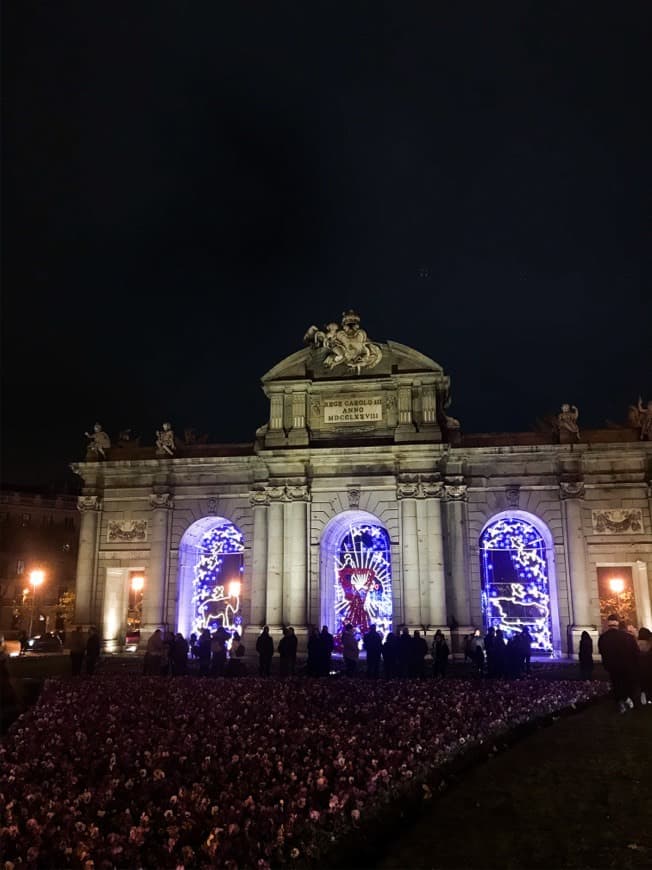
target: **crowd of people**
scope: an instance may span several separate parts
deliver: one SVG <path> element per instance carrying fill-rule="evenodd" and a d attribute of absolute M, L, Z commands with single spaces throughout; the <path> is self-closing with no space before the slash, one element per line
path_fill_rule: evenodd
<path fill-rule="evenodd" d="M 642 707 L 652 704 L 652 632 L 645 627 L 639 629 L 637 638 L 627 629 L 627 625 L 615 613 L 608 617 L 606 630 L 599 637 L 598 648 L 604 666 L 609 675 L 614 698 L 620 713 L 624 713 L 635 707 Z M 580 643 L 580 662 L 585 677 L 590 680 L 592 665 L 592 642 L 589 633 L 584 631 Z"/>
<path fill-rule="evenodd" d="M 430 674 L 435 678 L 446 678 L 451 652 L 445 633 L 437 629 L 430 645 L 422 632 L 403 627 L 399 634 L 389 630 L 383 637 L 373 624 L 361 638 L 349 622 L 344 627 L 340 637 L 335 638 L 326 625 L 309 627 L 306 659 L 299 672 L 308 676 L 321 677 L 334 673 L 333 654 L 336 647 L 341 650 L 344 675 L 354 677 L 360 672 L 361 649 L 365 654 L 365 676 L 371 679 L 422 678 Z M 147 675 L 183 675 L 189 673 L 189 660 L 197 663 L 190 669 L 202 676 L 240 676 L 246 674 L 245 647 L 239 634 L 220 627 L 213 632 L 206 628 L 186 639 L 182 634 L 157 629 L 148 640 L 142 670 Z M 599 636 L 598 649 L 605 669 L 609 675 L 615 700 L 620 712 L 652 703 L 652 634 L 648 628 L 640 628 L 637 639 L 615 614 L 609 617 L 606 630 Z M 506 639 L 501 627 L 490 627 L 485 635 L 477 628 L 465 638 L 464 657 L 475 677 L 516 679 L 530 674 L 533 639 L 526 626 Z M 297 637 L 292 626 L 283 627 L 281 637 L 276 644 L 268 626 L 264 626 L 256 642 L 259 677 L 271 676 L 273 656 L 278 653 L 280 677 L 297 675 Z M 71 633 L 69 642 L 72 675 L 93 674 L 100 659 L 100 635 L 93 626 L 86 636 L 79 626 Z M 594 654 L 592 636 L 584 630 L 579 645 L 580 678 L 588 680 L 593 678 Z"/>

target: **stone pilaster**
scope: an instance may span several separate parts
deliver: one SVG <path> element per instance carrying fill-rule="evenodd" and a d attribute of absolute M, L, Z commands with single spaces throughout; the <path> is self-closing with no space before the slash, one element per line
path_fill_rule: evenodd
<path fill-rule="evenodd" d="M 446 524 L 448 535 L 448 551 L 450 584 L 449 588 L 448 615 L 456 620 L 458 627 L 452 634 L 453 648 L 458 655 L 461 651 L 459 644 L 462 637 L 471 630 L 471 612 L 470 575 L 468 561 L 468 533 L 467 488 L 461 481 L 446 483 L 444 488 L 446 499 Z"/>
<path fill-rule="evenodd" d="M 283 564 L 284 542 L 284 486 L 268 487 L 267 494 L 269 499 L 268 518 L 267 561 L 266 623 L 273 629 L 278 631 L 282 623 L 283 609 Z"/>
<path fill-rule="evenodd" d="M 570 653 L 576 654 L 579 647 L 579 638 L 583 630 L 593 630 L 589 580 L 587 569 L 586 547 L 582 517 L 582 503 L 584 496 L 584 484 L 580 481 L 561 481 L 560 486 L 560 496 L 562 503 L 562 512 L 567 550 L 568 564 L 567 568 L 569 581 L 572 610 L 572 622 L 569 628 Z"/>
<path fill-rule="evenodd" d="M 98 496 L 91 496 L 87 495 L 78 497 L 77 506 L 81 514 L 76 580 L 75 623 L 87 626 L 94 620 L 93 602 L 96 568 L 96 555 L 98 547 L 97 539 L 101 513 L 101 501 Z"/>
<path fill-rule="evenodd" d="M 173 499 L 170 493 L 151 493 L 149 499 L 152 512 L 149 562 L 143 591 L 141 645 L 143 645 L 151 634 L 165 622 L 165 603 L 167 588 L 167 575 L 169 548 L 169 524 L 170 514 L 173 507 Z"/>
<path fill-rule="evenodd" d="M 252 561 L 250 623 L 257 627 L 265 623 L 266 615 L 267 569 L 268 517 L 269 496 L 265 490 L 253 490 L 250 497 L 253 513 L 253 538 Z"/>
<path fill-rule="evenodd" d="M 297 391 L 292 393 L 291 401 L 292 403 L 292 426 L 288 435 L 288 443 L 293 446 L 300 446 L 309 444 L 308 431 L 306 427 L 306 400 L 307 396 L 305 391 Z"/>
<path fill-rule="evenodd" d="M 408 440 L 412 440 L 416 431 L 413 418 L 412 405 L 412 384 L 400 384 L 398 388 L 398 424 L 395 431 L 395 440 L 398 442 Z"/>
<path fill-rule="evenodd" d="M 438 482 L 432 483 L 422 483 L 425 508 L 426 534 L 425 538 L 427 575 L 421 570 L 422 583 L 425 579 L 427 587 L 427 619 L 422 620 L 435 629 L 439 628 L 443 631 L 447 624 L 445 577 L 443 545 L 443 535 L 441 511 L 441 499 L 444 494 L 444 486 Z"/>
<path fill-rule="evenodd" d="M 286 596 L 284 604 L 284 623 L 293 625 L 298 636 L 306 626 L 307 614 L 307 515 L 309 494 L 307 485 L 286 487 L 288 501 L 285 507 L 286 519 L 284 557 L 284 586 L 286 590 Z"/>
<path fill-rule="evenodd" d="M 399 501 L 401 525 L 401 542 L 403 593 L 403 622 L 412 630 L 421 628 L 420 590 L 419 585 L 419 561 L 416 499 L 419 493 L 418 482 L 405 480 L 397 484 L 397 497 Z"/>

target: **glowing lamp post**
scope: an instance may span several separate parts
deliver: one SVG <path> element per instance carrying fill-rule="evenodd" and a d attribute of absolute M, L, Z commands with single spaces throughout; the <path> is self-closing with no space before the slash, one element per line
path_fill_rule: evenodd
<path fill-rule="evenodd" d="M 137 575 L 132 577 L 131 582 L 131 587 L 133 591 L 137 593 L 142 591 L 144 587 L 144 576 Z"/>
<path fill-rule="evenodd" d="M 618 599 L 619 610 L 622 611 L 622 602 L 621 595 L 623 592 L 625 587 L 625 583 L 623 579 L 619 577 L 614 577 L 609 580 L 609 586 L 612 592 L 615 593 Z M 622 613 L 620 615 L 622 618 Z"/>
<path fill-rule="evenodd" d="M 228 588 L 228 593 L 230 597 L 234 598 L 238 598 L 240 594 L 241 590 L 241 584 L 239 580 L 230 581 Z"/>
<path fill-rule="evenodd" d="M 45 572 L 42 570 L 33 570 L 30 574 L 29 581 L 32 588 L 32 603 L 28 636 L 32 636 L 33 623 L 35 607 L 36 593 L 37 588 L 44 582 L 45 576 Z"/>

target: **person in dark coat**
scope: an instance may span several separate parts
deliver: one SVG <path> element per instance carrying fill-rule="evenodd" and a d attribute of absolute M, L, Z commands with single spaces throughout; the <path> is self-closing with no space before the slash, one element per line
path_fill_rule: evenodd
<path fill-rule="evenodd" d="M 642 706 L 652 704 L 652 632 L 645 627 L 640 627 L 638 634 L 639 660 L 639 666 L 638 683 L 641 691 L 640 700 Z"/>
<path fill-rule="evenodd" d="M 210 675 L 216 677 L 221 677 L 226 674 L 227 666 L 227 646 L 229 638 L 228 634 L 222 626 L 219 626 L 210 639 L 210 651 L 211 655 L 210 662 Z M 201 658 L 200 660 L 200 673 L 201 671 Z"/>
<path fill-rule="evenodd" d="M 495 632 L 493 645 L 494 673 L 495 676 L 500 677 L 504 676 L 506 665 L 506 647 L 505 638 L 502 629 L 498 628 Z"/>
<path fill-rule="evenodd" d="M 278 649 L 280 660 L 280 677 L 293 676 L 295 671 L 297 648 L 297 639 L 293 628 L 290 626 L 284 629 L 283 636 L 278 644 Z"/>
<path fill-rule="evenodd" d="M 397 657 L 397 639 L 395 634 L 390 629 L 386 636 L 382 647 L 383 669 L 384 679 L 390 679 L 396 675 L 397 671 L 396 663 Z"/>
<path fill-rule="evenodd" d="M 379 634 L 377 633 L 375 624 L 371 624 L 368 632 L 363 637 L 363 648 L 365 649 L 367 658 L 367 676 L 373 679 L 377 679 L 379 674 L 380 661 L 382 652 L 382 640 Z"/>
<path fill-rule="evenodd" d="M 199 664 L 199 672 L 200 676 L 208 676 L 211 668 L 211 635 L 207 627 L 201 630 L 197 645 Z"/>
<path fill-rule="evenodd" d="M 523 667 L 526 675 L 530 676 L 532 643 L 533 639 L 526 625 L 524 626 L 519 637 L 519 643 L 523 659 Z"/>
<path fill-rule="evenodd" d="M 90 629 L 86 645 L 86 673 L 89 675 L 93 675 L 99 659 L 101 650 L 99 633 L 93 625 Z"/>
<path fill-rule="evenodd" d="M 86 648 L 86 644 L 81 627 L 78 625 L 70 636 L 70 648 L 71 670 L 72 676 L 77 676 L 81 674 L 82 670 L 82 666 Z"/>
<path fill-rule="evenodd" d="M 419 678 L 424 676 L 425 664 L 425 657 L 428 652 L 428 646 L 426 641 L 418 630 L 415 630 L 410 644 L 409 653 L 408 672 L 410 677 Z"/>
<path fill-rule="evenodd" d="M 256 648 L 259 658 L 259 676 L 270 676 L 271 670 L 271 664 L 274 652 L 274 643 L 269 633 L 269 626 L 264 626 L 256 642 Z"/>
<path fill-rule="evenodd" d="M 495 633 L 495 628 L 491 625 L 484 639 L 484 648 L 486 656 L 487 672 L 487 676 L 491 677 L 495 676 L 495 659 L 494 655 Z"/>
<path fill-rule="evenodd" d="M 441 630 L 438 629 L 435 634 L 431 650 L 433 665 L 433 678 L 439 677 L 445 678 L 450 654 L 450 650 L 445 637 Z"/>
<path fill-rule="evenodd" d="M 334 640 L 333 635 L 329 632 L 328 627 L 324 624 L 320 633 L 321 654 L 320 655 L 320 667 L 319 672 L 321 676 L 328 676 L 332 670 L 332 654 L 334 647 Z"/>
<path fill-rule="evenodd" d="M 639 648 L 637 642 L 628 631 L 620 629 L 618 617 L 614 614 L 608 617 L 606 631 L 599 636 L 598 648 L 602 658 L 603 665 L 609 674 L 614 697 L 620 713 L 624 713 L 634 705 L 633 699 L 638 673 Z"/>
<path fill-rule="evenodd" d="M 396 675 L 402 678 L 408 676 L 411 656 L 412 640 L 409 633 L 409 630 L 406 625 L 403 629 L 396 642 Z"/>
<path fill-rule="evenodd" d="M 172 671 L 173 675 L 183 675 L 187 673 L 187 667 L 189 647 L 188 643 L 181 633 L 177 633 L 174 639 L 174 643 L 172 653 Z"/>
<path fill-rule="evenodd" d="M 593 641 L 588 631 L 583 630 L 580 639 L 579 652 L 580 676 L 582 680 L 588 680 L 592 679 L 593 668 L 594 664 L 593 659 Z"/>

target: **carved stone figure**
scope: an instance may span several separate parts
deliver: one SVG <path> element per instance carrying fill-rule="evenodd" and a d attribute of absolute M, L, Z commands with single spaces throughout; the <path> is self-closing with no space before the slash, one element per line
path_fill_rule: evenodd
<path fill-rule="evenodd" d="M 340 327 L 334 322 L 328 323 L 322 331 L 314 325 L 310 327 L 304 336 L 304 342 L 319 347 L 324 347 L 328 352 L 324 359 L 323 363 L 326 368 L 331 369 L 339 365 L 343 364 L 359 373 L 362 368 L 372 368 L 378 364 L 382 358 L 381 348 L 376 344 L 369 341 L 366 331 L 360 327 L 360 317 L 352 309 L 343 313 Z"/>
<path fill-rule="evenodd" d="M 636 406 L 632 405 L 629 408 L 628 421 L 632 427 L 640 429 L 640 440 L 652 440 L 652 400 L 648 400 L 647 405 L 643 406 L 642 398 L 640 395 Z"/>
<path fill-rule="evenodd" d="M 445 425 L 447 429 L 452 430 L 454 429 L 459 430 L 461 427 L 460 421 L 456 418 L 444 414 Z"/>
<path fill-rule="evenodd" d="M 175 438 L 174 433 L 169 422 L 164 422 L 162 425 L 162 429 L 156 431 L 156 454 L 160 456 L 173 456 L 176 448 L 175 443 Z"/>
<path fill-rule="evenodd" d="M 94 459 L 106 459 L 106 452 L 111 446 L 111 442 L 109 436 L 103 429 L 100 423 L 95 423 L 93 429 L 93 433 L 86 432 L 84 433 L 89 440 L 87 447 L 87 458 Z"/>
<path fill-rule="evenodd" d="M 577 422 L 579 415 L 578 409 L 575 405 L 571 405 L 565 403 L 561 405 L 561 410 L 557 417 L 557 425 L 562 443 L 572 440 L 579 440 L 580 434 L 579 428 Z"/>

